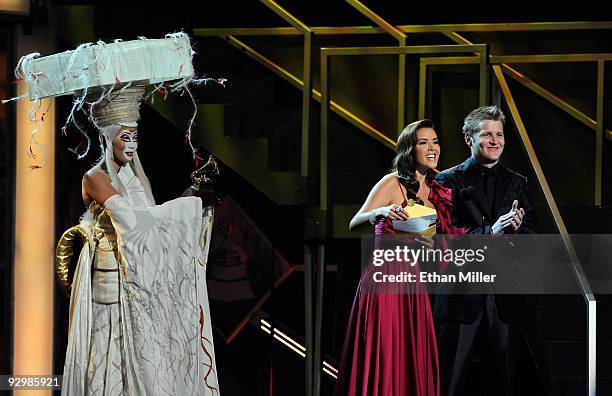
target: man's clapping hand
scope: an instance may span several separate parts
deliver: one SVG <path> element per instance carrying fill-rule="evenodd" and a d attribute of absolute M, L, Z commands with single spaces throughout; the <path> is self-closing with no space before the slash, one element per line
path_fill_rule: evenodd
<path fill-rule="evenodd" d="M 499 217 L 495 223 L 492 227 L 492 232 L 494 235 L 503 234 L 505 227 L 511 226 L 515 232 L 520 228 L 525 214 L 524 208 L 518 208 L 518 201 L 514 200 L 511 210 L 507 213 Z"/>

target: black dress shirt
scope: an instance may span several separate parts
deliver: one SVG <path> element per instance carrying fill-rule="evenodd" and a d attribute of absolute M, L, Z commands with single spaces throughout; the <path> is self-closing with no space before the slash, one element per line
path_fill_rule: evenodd
<path fill-rule="evenodd" d="M 480 183 L 481 183 L 483 193 L 485 200 L 484 204 L 485 204 L 487 209 L 492 213 L 494 212 L 493 207 L 495 202 L 495 198 L 496 184 L 499 165 L 495 164 L 493 167 L 489 168 L 475 162 Z"/>

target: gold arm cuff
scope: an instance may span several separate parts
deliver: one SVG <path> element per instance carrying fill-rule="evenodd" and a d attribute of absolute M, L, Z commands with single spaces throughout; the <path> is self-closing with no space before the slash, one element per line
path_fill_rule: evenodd
<path fill-rule="evenodd" d="M 69 269 L 74 251 L 73 246 L 75 238 L 80 238 L 83 242 L 85 244 L 89 242 L 89 238 L 84 229 L 81 226 L 77 225 L 70 228 L 63 233 L 57 244 L 55 261 L 56 269 L 56 275 L 58 282 L 66 295 L 70 296 L 71 290 L 71 285 L 72 281 L 69 277 Z"/>

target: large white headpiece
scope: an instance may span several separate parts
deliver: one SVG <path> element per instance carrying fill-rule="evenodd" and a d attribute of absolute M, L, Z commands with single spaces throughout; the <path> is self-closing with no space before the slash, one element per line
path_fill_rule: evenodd
<path fill-rule="evenodd" d="M 206 82 L 210 80 L 223 84 L 225 79 L 195 79 L 192 58 L 194 54 L 188 35 L 181 32 L 166 35 L 165 39 L 141 39 L 129 41 L 85 43 L 73 50 L 43 57 L 36 53 L 23 56 L 18 63 L 15 72 L 16 78 L 25 80 L 29 86 L 25 96 L 9 99 L 14 100 L 28 96 L 33 103 L 29 117 L 34 126 L 31 142 L 39 146 L 35 137 L 39 123 L 37 114 L 41 99 L 65 95 L 75 95 L 73 105 L 63 128 L 64 133 L 69 124 L 74 124 L 87 140 L 86 150 L 77 154 L 81 159 L 89 152 L 90 139 L 75 121 L 75 114 L 84 108 L 88 111 L 90 121 L 99 129 L 109 173 L 114 173 L 108 161 L 112 159 L 112 140 L 119 126 L 136 126 L 139 118 L 139 107 L 145 93 L 145 87 L 152 86 L 149 96 L 162 89 L 166 92 L 189 92 L 188 84 Z M 131 164 L 152 202 L 149 184 L 136 154 Z M 195 149 L 191 143 L 191 130 L 197 109 L 193 96 L 189 94 L 195 111 L 185 134 L 195 156 Z M 126 193 L 115 173 L 110 175 L 122 195 Z"/>
<path fill-rule="evenodd" d="M 117 40 L 112 43 L 99 42 L 82 44 L 74 50 L 42 57 L 37 52 L 23 56 L 18 63 L 15 72 L 16 78 L 25 80 L 28 85 L 28 91 L 25 96 L 9 99 L 13 100 L 28 96 L 33 103 L 30 113 L 30 119 L 35 125 L 32 142 L 36 143 L 35 137 L 38 121 L 37 112 L 40 108 L 40 99 L 74 94 L 75 100 L 63 128 L 64 132 L 68 125 L 74 124 L 87 140 L 87 149 L 78 154 L 80 159 L 86 155 L 90 146 L 90 139 L 75 121 L 75 114 L 84 108 L 89 111 L 90 120 L 99 127 L 115 123 L 138 122 L 138 109 L 145 87 L 149 86 L 153 87 L 148 96 L 162 89 L 166 92 L 178 92 L 189 91 L 188 84 L 206 82 L 210 80 L 223 84 L 225 79 L 195 79 L 192 58 L 194 54 L 188 35 L 181 32 L 166 35 L 165 39 L 150 39 L 142 38 L 130 41 Z M 195 112 L 186 133 L 190 144 L 191 127 L 195 118 Z M 192 100 L 195 111 L 197 107 L 191 95 Z"/>

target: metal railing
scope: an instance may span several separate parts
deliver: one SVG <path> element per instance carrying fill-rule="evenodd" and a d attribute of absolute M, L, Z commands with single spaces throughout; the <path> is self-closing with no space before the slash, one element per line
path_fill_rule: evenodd
<path fill-rule="evenodd" d="M 265 5 L 300 32 L 304 37 L 303 64 L 302 97 L 302 111 L 301 134 L 301 177 L 308 177 L 309 173 L 309 146 L 310 140 L 309 136 L 310 128 L 311 104 L 312 78 L 311 62 L 312 54 L 313 31 L 307 26 L 272 0 L 259 0 Z"/>
<path fill-rule="evenodd" d="M 501 64 L 504 72 L 529 89 L 577 120 L 595 131 L 594 198 L 594 206 L 602 206 L 603 136 L 612 141 L 612 131 L 603 128 L 604 68 L 605 62 L 612 59 L 612 54 L 547 54 L 525 55 L 490 55 L 490 64 Z M 321 27 L 308 27 L 310 40 L 305 39 L 304 76 L 311 75 L 311 59 L 306 54 L 312 54 L 312 37 L 320 36 L 390 34 L 405 44 L 405 34 L 439 33 L 460 44 L 473 44 L 456 32 L 547 31 L 599 30 L 612 30 L 612 22 L 515 23 L 502 24 L 399 25 L 392 26 L 356 0 L 346 0 L 359 11 L 381 26 Z M 512 63 L 543 63 L 546 62 L 597 62 L 597 94 L 596 115 L 594 119 L 536 83 L 516 69 L 508 65 Z M 270 70 L 306 93 L 311 84 L 306 77 L 302 80 L 234 36 L 292 36 L 306 33 L 296 27 L 288 28 L 238 28 L 216 29 L 194 29 L 194 35 L 202 37 L 219 36 Z M 340 103 L 331 101 L 331 110 L 342 118 L 389 148 L 394 149 L 396 131 L 385 133 L 362 119 Z M 441 58 L 422 58 L 419 73 L 418 112 L 419 119 L 424 117 L 427 73 L 427 67 L 431 65 L 471 64 L 480 62 L 477 57 L 445 57 Z M 302 175 L 305 175 L 309 157 L 307 133 L 310 123 L 310 114 L 303 105 L 302 134 Z M 399 121 L 404 119 L 405 101 L 404 89 L 405 73 L 398 73 L 398 131 L 401 130 Z M 321 93 L 315 89 L 309 89 L 314 100 L 320 101 Z M 400 54 L 399 70 L 405 70 L 405 59 L 402 67 L 402 58 L 405 54 Z"/>
<path fill-rule="evenodd" d="M 439 54 L 475 52 L 479 53 L 480 76 L 479 91 L 479 103 L 484 106 L 487 102 L 488 90 L 488 70 L 487 63 L 489 58 L 487 45 L 482 44 L 472 45 L 413 46 L 403 47 L 357 47 L 335 48 L 321 48 L 321 58 L 320 62 L 321 68 L 321 145 L 320 158 L 321 162 L 320 191 L 320 211 L 328 211 L 328 183 L 328 146 L 329 142 L 328 129 L 329 110 L 331 106 L 330 97 L 330 77 L 331 57 L 337 56 L 374 55 L 417 54 Z"/>
<path fill-rule="evenodd" d="M 398 40 L 398 45 L 402 47 L 406 46 L 406 34 L 393 26 L 358 0 L 345 0 L 362 14 L 372 21 L 384 31 L 393 37 Z M 406 66 L 406 54 L 400 53 L 398 57 L 398 75 L 397 86 L 398 96 L 397 101 L 398 105 L 397 112 L 397 136 L 402 131 L 405 125 L 405 104 Z"/>
<path fill-rule="evenodd" d="M 595 131 L 595 168 L 594 205 L 602 204 L 602 168 L 604 135 L 612 141 L 612 132 L 603 128 L 604 72 L 605 62 L 612 59 L 612 54 L 489 55 L 487 45 L 472 43 L 457 32 L 466 32 L 612 30 L 612 22 L 513 23 L 483 24 L 407 25 L 393 26 L 357 0 L 346 0 L 351 6 L 374 22 L 378 26 L 308 27 L 271 0 L 260 0 L 293 27 L 269 28 L 244 28 L 194 29 L 194 36 L 219 36 L 241 51 L 302 91 L 302 129 L 301 174 L 308 177 L 309 160 L 310 98 L 321 102 L 321 148 L 320 209 L 329 214 L 328 173 L 328 121 L 331 111 L 387 147 L 395 149 L 395 141 L 389 137 L 397 134 L 382 132 L 351 112 L 347 107 L 330 99 L 330 77 L 331 57 L 353 55 L 398 55 L 397 127 L 399 132 L 404 123 L 406 54 L 445 54 L 476 52 L 478 56 L 457 56 L 421 57 L 419 71 L 418 117 L 424 119 L 427 87 L 427 67 L 434 65 L 480 64 L 479 104 L 486 105 L 489 93 L 488 74 L 490 64 L 507 105 L 555 224 L 562 237 L 587 307 L 588 363 L 587 394 L 594 395 L 596 390 L 596 302 L 570 239 L 568 232 L 504 76 L 508 76 L 582 123 Z M 541 63 L 546 62 L 597 62 L 597 90 L 596 115 L 594 119 L 534 82 L 509 64 L 518 63 Z M 304 50 L 303 75 L 301 79 L 235 37 L 240 36 L 304 36 Z M 400 42 L 398 47 L 321 48 L 321 92 L 312 87 L 312 56 L 314 36 L 365 35 L 389 34 Z M 406 47 L 406 34 L 440 33 L 459 45 L 420 46 Z M 314 374 L 317 363 L 312 355 L 307 353 L 307 394 L 318 394 L 319 385 Z M 312 334 L 313 328 L 306 329 L 306 345 L 316 353 L 317 338 L 320 338 L 320 320 L 314 320 L 316 335 Z M 306 319 L 312 323 L 312 299 L 306 298 Z M 312 255 L 307 247 L 305 266 L 312 266 Z M 312 285 L 312 272 L 308 272 L 306 281 Z M 318 251 L 319 261 L 323 261 L 324 251 Z M 320 357 L 320 339 L 318 345 Z M 317 319 L 320 312 L 317 308 Z"/>
<path fill-rule="evenodd" d="M 564 55 L 526 55 L 498 56 L 491 60 L 492 64 L 497 63 L 501 65 L 504 71 L 520 83 L 570 115 L 589 126 L 594 127 L 596 134 L 594 176 L 594 206 L 601 206 L 602 202 L 603 133 L 603 111 L 604 89 L 604 73 L 605 61 L 612 59 L 612 54 L 568 54 Z M 565 62 L 575 62 L 596 61 L 598 66 L 597 79 L 597 93 L 596 102 L 597 122 L 593 120 L 564 101 L 527 78 L 506 63 L 532 63 Z M 455 32 L 444 32 L 449 38 L 459 44 L 471 44 L 470 41 Z M 612 133 L 607 131 L 608 138 L 612 140 Z"/>
<path fill-rule="evenodd" d="M 596 301 L 570 237 L 544 173 L 530 140 L 515 102 L 499 65 L 494 65 L 493 69 L 499 85 L 508 106 L 522 143 L 526 151 L 535 174 L 546 200 L 548 206 L 562 239 L 568 255 L 587 308 L 587 395 L 596 395 Z"/>

